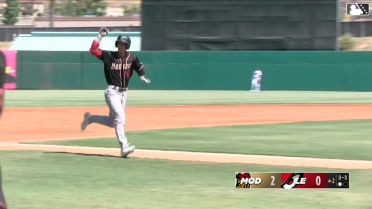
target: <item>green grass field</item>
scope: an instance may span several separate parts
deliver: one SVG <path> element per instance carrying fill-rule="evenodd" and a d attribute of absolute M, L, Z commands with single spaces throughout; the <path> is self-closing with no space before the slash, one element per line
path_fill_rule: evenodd
<path fill-rule="evenodd" d="M 128 90 L 127 105 L 174 105 L 197 104 L 248 104 L 252 103 L 259 104 L 265 104 L 308 103 L 318 104 L 335 103 L 372 103 L 372 92 L 327 92 L 305 91 L 301 92 L 287 91 L 264 91 L 260 92 L 240 91 L 161 91 L 153 90 L 149 91 L 137 90 Z M 11 91 L 9 90 L 5 92 L 6 99 L 5 106 L 98 106 L 105 105 L 104 98 L 104 90 L 21 90 Z"/>
<path fill-rule="evenodd" d="M 130 158 L 126 160 L 112 157 L 89 156 L 63 153 L 49 153 L 34 151 L 1 151 L 0 155 L 4 169 L 4 185 L 9 208 L 25 209 L 36 208 L 60 209 L 65 208 L 108 208 L 112 209 L 131 208 L 160 208 L 164 209 L 183 208 L 320 208 L 367 208 L 371 207 L 370 196 L 372 189 L 371 170 L 351 170 L 351 189 L 331 189 L 325 190 L 305 189 L 299 190 L 263 189 L 247 190 L 234 188 L 235 172 L 240 171 L 271 172 L 289 172 L 293 171 L 312 172 L 340 172 L 340 170 L 326 169 L 284 167 L 230 164 L 215 164 Z"/>
<path fill-rule="evenodd" d="M 365 209 L 372 208 L 371 196 L 372 192 L 372 170 L 346 170 L 303 167 L 286 167 L 239 164 L 203 163 L 132 158 L 128 159 L 101 156 L 35 151 L 0 151 L 0 162 L 2 166 L 5 195 L 10 208 L 24 209 L 49 208 L 53 209 L 72 208 L 211 208 L 355 208 Z M 129 140 L 139 148 L 146 149 L 180 150 L 195 151 L 300 156 L 331 158 L 372 160 L 372 149 L 371 134 L 372 120 L 353 120 L 345 121 L 306 122 L 264 125 L 249 125 L 201 128 L 174 129 L 127 132 Z M 263 92 L 229 91 L 133 91 L 128 94 L 128 105 L 195 104 L 298 103 L 372 103 L 372 93 L 368 92 Z M 351 178 L 350 189 L 297 189 L 293 190 L 271 189 L 235 189 L 235 175 L 237 171 L 252 172 L 350 172 Z M 5 105 L 9 107 L 26 106 L 71 106 L 104 105 L 103 91 L 7 91 Z M 58 144 L 82 146 L 117 147 L 116 139 L 112 138 L 49 142 L 44 144 Z"/>
<path fill-rule="evenodd" d="M 264 125 L 246 125 L 204 128 L 191 128 L 139 131 L 130 131 L 126 132 L 129 141 L 142 149 L 174 150 L 207 152 L 217 152 L 247 154 L 270 155 L 295 156 L 326 158 L 368 160 L 372 160 L 372 142 L 370 139 L 372 135 L 372 120 L 354 120 L 350 121 L 334 121 L 288 123 Z M 117 147 L 118 145 L 116 138 L 97 138 L 91 139 L 60 141 L 40 142 L 37 144 L 50 144 L 80 146 L 109 147 Z"/>

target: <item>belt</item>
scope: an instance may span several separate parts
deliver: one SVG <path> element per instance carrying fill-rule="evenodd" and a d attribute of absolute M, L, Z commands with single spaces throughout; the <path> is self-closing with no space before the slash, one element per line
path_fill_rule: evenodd
<path fill-rule="evenodd" d="M 118 87 L 118 86 L 109 85 L 108 87 L 117 91 L 122 92 L 127 90 L 127 88 Z"/>

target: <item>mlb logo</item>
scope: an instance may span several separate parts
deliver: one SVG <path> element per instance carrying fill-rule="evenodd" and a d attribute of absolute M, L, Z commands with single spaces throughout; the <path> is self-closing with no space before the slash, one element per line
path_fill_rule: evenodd
<path fill-rule="evenodd" d="M 368 16 L 369 14 L 369 4 L 350 3 L 349 3 L 345 5 L 347 6 L 346 7 L 347 15 L 354 16 Z"/>

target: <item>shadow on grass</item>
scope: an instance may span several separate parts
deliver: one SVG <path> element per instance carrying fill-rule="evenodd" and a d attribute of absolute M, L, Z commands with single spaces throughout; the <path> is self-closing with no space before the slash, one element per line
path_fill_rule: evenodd
<path fill-rule="evenodd" d="M 79 153 L 65 152 L 62 151 L 58 152 L 43 152 L 46 154 L 56 153 L 59 154 L 70 154 L 74 155 L 89 156 L 107 157 L 116 158 L 122 158 L 121 156 L 110 155 L 104 154 L 93 154 L 83 153 Z M 132 157 L 127 157 L 125 158 L 123 159 L 129 159 Z"/>

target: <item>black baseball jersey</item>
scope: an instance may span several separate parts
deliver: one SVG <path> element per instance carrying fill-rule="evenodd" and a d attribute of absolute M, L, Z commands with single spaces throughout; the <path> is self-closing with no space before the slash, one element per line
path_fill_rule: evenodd
<path fill-rule="evenodd" d="M 128 52 L 124 58 L 120 58 L 118 51 L 108 51 L 102 50 L 101 56 L 97 58 L 102 60 L 104 64 L 104 72 L 107 84 L 116 86 L 124 88 L 127 88 L 130 79 L 133 73 L 133 70 L 137 72 L 140 76 L 145 74 L 144 70 L 144 66 L 139 60 L 136 56 Z"/>

